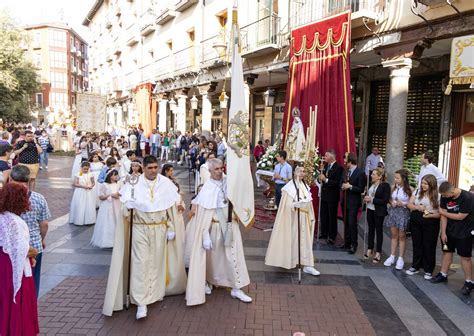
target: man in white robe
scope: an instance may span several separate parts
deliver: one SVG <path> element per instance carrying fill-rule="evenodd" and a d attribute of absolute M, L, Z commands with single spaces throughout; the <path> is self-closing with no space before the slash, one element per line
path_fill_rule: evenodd
<path fill-rule="evenodd" d="M 240 230 L 238 221 L 233 218 L 232 222 L 228 222 L 227 182 L 223 174 L 223 162 L 219 159 L 212 159 L 207 162 L 211 177 L 203 186 L 197 197 L 193 200 L 192 219 L 188 225 L 192 230 L 192 237 L 188 241 L 192 245 L 190 259 L 186 292 L 187 305 L 191 306 L 205 303 L 205 294 L 211 294 L 211 287 L 206 282 L 212 285 L 232 288 L 231 296 L 249 304 L 253 300 L 240 289 L 249 285 L 250 281 L 245 260 Z"/>
<path fill-rule="evenodd" d="M 120 192 L 122 202 L 127 209 L 133 209 L 132 243 L 131 252 L 130 301 L 138 306 L 136 318 L 140 319 L 147 316 L 147 305 L 163 300 L 164 295 L 174 295 L 184 293 L 186 285 L 186 277 L 184 265 L 184 225 L 175 225 L 178 214 L 176 204 L 178 193 L 176 186 L 167 178 L 158 174 L 158 163 L 156 157 L 148 156 L 143 160 L 144 174 L 139 177 L 138 182 L 133 186 L 131 182 L 124 185 Z M 114 310 L 123 310 L 128 282 L 128 275 L 130 214 L 128 218 L 124 218 L 115 231 L 114 245 L 103 310 L 104 315 L 111 316 Z"/>
<path fill-rule="evenodd" d="M 315 219 L 310 189 L 303 180 L 305 176 L 304 166 L 295 168 L 295 178 L 287 183 L 282 190 L 282 198 L 275 221 L 266 255 L 265 262 L 266 265 L 292 269 L 298 265 L 298 247 L 300 247 L 301 263 L 304 272 L 316 276 L 321 274 L 314 268 L 313 241 L 315 225 Z M 300 244 L 298 244 L 298 208 L 300 215 Z"/>

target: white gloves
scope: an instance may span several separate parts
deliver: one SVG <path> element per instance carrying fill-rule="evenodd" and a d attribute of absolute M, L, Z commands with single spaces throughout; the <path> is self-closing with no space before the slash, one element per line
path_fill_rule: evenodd
<path fill-rule="evenodd" d="M 292 205 L 293 208 L 304 208 L 306 206 L 307 202 L 293 202 Z"/>
<path fill-rule="evenodd" d="M 203 247 L 204 249 L 210 251 L 208 250 L 212 250 L 212 246 L 213 247 L 211 239 L 207 238 L 203 238 Z"/>
<path fill-rule="evenodd" d="M 175 239 L 176 233 L 174 232 L 167 232 L 167 239 L 168 241 L 173 240 Z"/>

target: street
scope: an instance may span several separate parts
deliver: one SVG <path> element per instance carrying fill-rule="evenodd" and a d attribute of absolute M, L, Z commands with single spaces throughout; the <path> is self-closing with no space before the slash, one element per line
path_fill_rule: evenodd
<path fill-rule="evenodd" d="M 430 284 L 420 274 L 410 277 L 401 271 L 362 261 L 362 248 L 353 256 L 325 244 L 314 243 L 316 267 L 322 274 L 317 278 L 304 273 L 302 283 L 298 284 L 296 270 L 288 271 L 264 265 L 264 258 L 271 232 L 262 230 L 271 226 L 271 214 L 262 209 L 262 189 L 256 188 L 256 222 L 254 227 L 242 229 L 247 264 L 252 284 L 244 289 L 255 301 L 249 305 L 231 298 L 226 289 L 215 289 L 204 305 L 190 308 L 185 305 L 184 295 L 165 297 L 163 301 L 150 306 L 146 320 L 135 321 L 135 308 L 114 313 L 113 317 L 105 317 L 101 313 L 111 254 L 111 250 L 100 250 L 89 245 L 94 226 L 78 227 L 68 224 L 69 204 L 73 190 L 70 184 L 70 175 L 73 157 L 50 156 L 49 172 L 40 171 L 36 190 L 46 197 L 53 217 L 50 223 L 43 260 L 40 297 L 38 305 L 41 334 L 46 335 L 159 335 L 291 335 L 297 331 L 312 335 L 473 335 L 474 305 L 472 297 L 464 297 L 460 294 L 463 278 L 457 257 L 447 284 Z M 188 169 L 176 168 L 176 176 L 189 206 L 190 195 L 188 182 Z M 384 257 L 387 253 L 390 240 L 386 232 L 384 239 Z M 411 260 L 411 238 L 409 244 L 406 260 Z M 440 259 L 439 254 L 436 262 L 438 270 Z"/>

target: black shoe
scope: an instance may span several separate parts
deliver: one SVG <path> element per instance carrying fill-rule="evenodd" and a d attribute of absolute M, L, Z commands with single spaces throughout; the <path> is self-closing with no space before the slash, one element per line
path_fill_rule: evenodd
<path fill-rule="evenodd" d="M 470 295 L 471 291 L 474 286 L 474 283 L 471 283 L 466 281 L 465 280 L 464 285 L 461 290 L 461 293 L 465 296 L 466 296 Z"/>
<path fill-rule="evenodd" d="M 358 247 L 354 246 L 348 251 L 348 254 L 352 254 L 350 255 L 356 254 L 357 248 Z"/>
<path fill-rule="evenodd" d="M 327 235 L 320 234 L 318 238 L 321 239 L 327 239 Z"/>
<path fill-rule="evenodd" d="M 332 239 L 328 238 L 327 240 L 327 244 L 332 245 L 336 244 L 334 243 L 336 242 Z"/>
<path fill-rule="evenodd" d="M 447 277 L 448 276 L 444 276 L 440 273 L 439 273 L 429 281 L 431 281 L 431 283 L 437 283 L 446 282 L 448 280 Z"/>
<path fill-rule="evenodd" d="M 339 244 L 341 245 L 337 245 L 336 248 L 341 249 L 349 249 L 351 248 L 351 244 Z"/>

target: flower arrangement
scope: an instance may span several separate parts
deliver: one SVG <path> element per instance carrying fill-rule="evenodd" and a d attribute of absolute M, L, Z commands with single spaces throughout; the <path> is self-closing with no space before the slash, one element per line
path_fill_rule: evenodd
<path fill-rule="evenodd" d="M 319 176 L 320 172 L 320 164 L 322 161 L 322 159 L 319 154 L 319 149 L 320 148 L 316 147 L 313 149 L 309 150 L 308 160 L 304 161 L 303 164 L 304 167 L 306 172 L 305 182 L 310 186 L 314 184 L 314 180 Z"/>
<path fill-rule="evenodd" d="M 257 164 L 257 169 L 260 170 L 272 171 L 274 170 L 275 162 L 275 158 L 278 152 L 276 143 L 275 145 L 271 146 L 269 146 L 266 152 L 261 158 L 259 162 Z"/>

